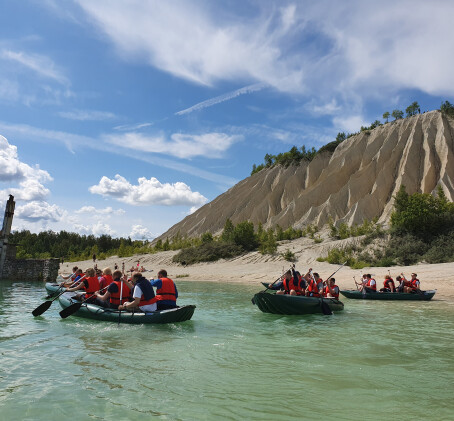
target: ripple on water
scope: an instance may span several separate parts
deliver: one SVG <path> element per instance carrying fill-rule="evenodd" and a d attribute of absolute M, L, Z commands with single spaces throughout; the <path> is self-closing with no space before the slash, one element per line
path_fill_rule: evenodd
<path fill-rule="evenodd" d="M 100 323 L 73 317 L 64 320 L 59 317 L 60 306 L 56 302 L 41 317 L 32 318 L 30 312 L 42 302 L 43 288 L 36 284 L 5 284 L 1 286 L 0 321 L 1 364 L 0 369 L 0 398 L 3 419 L 38 419 L 55 420 L 70 416 L 74 421 L 93 418 L 102 420 L 141 419 L 147 416 L 166 419 L 235 420 L 362 419 L 447 419 L 453 408 L 451 402 L 453 371 L 452 357 L 454 308 L 443 301 L 423 303 L 394 303 L 345 300 L 345 310 L 330 317 L 318 315 L 295 317 L 264 314 L 250 303 L 255 288 L 244 286 L 189 282 L 178 282 L 182 304 L 197 304 L 192 322 L 168 325 L 118 325 L 114 323 Z M 18 402 L 24 403 L 24 396 L 27 401 L 18 414 Z"/>

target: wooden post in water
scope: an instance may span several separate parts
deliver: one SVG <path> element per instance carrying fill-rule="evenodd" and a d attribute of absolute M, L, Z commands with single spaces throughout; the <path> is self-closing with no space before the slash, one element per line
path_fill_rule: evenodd
<path fill-rule="evenodd" d="M 2 229 L 0 232 L 0 280 L 2 277 L 4 264 L 6 259 L 7 252 L 8 238 L 11 231 L 12 224 L 15 206 L 14 196 L 10 195 L 9 194 L 9 198 L 6 204 L 5 212 L 4 216 Z"/>

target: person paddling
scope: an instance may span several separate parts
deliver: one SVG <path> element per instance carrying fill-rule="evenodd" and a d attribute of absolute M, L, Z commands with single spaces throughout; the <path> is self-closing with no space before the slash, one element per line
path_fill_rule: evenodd
<path fill-rule="evenodd" d="M 385 275 L 384 286 L 384 287 L 380 289 L 380 292 L 389 292 L 393 293 L 396 292 L 396 288 L 394 282 L 394 281 L 389 274 L 387 275 Z"/>
<path fill-rule="evenodd" d="M 284 275 L 282 281 L 281 281 L 274 285 L 274 288 L 279 289 L 276 294 L 280 295 L 284 294 L 293 295 L 300 295 L 304 294 L 304 289 L 305 291 L 306 284 L 299 273 L 299 272 L 295 271 L 295 265 L 293 265 L 292 268 L 287 271 Z"/>
<path fill-rule="evenodd" d="M 339 299 L 339 288 L 335 283 L 335 278 L 329 278 L 326 282 L 326 286 L 324 290 L 324 297 L 328 298 L 332 298 Z"/>
<path fill-rule="evenodd" d="M 323 293 L 323 278 L 322 280 L 317 272 L 312 273 L 312 268 L 310 268 L 305 276 L 305 278 L 308 282 L 307 287 L 305 294 L 306 296 L 315 297 L 320 297 Z"/>
<path fill-rule="evenodd" d="M 139 309 L 144 312 L 152 312 L 157 310 L 157 300 L 152 286 L 149 280 L 143 277 L 142 273 L 136 271 L 132 276 L 131 282 L 134 286 L 133 293 L 133 301 L 118 306 L 118 310 L 128 310 Z"/>
<path fill-rule="evenodd" d="M 412 272 L 410 281 L 408 281 L 405 277 L 403 273 L 401 275 L 404 282 L 404 292 L 407 293 L 417 293 L 420 289 L 420 282 L 417 278 L 417 274 Z"/>
<path fill-rule="evenodd" d="M 90 268 L 86 270 L 86 277 L 77 285 L 71 288 L 66 288 L 66 292 L 74 292 L 80 290 L 85 291 L 83 298 L 84 299 L 91 303 L 95 302 L 96 296 L 94 295 L 99 289 L 99 281 L 94 268 Z"/>
<path fill-rule="evenodd" d="M 156 288 L 157 310 L 162 310 L 169 309 L 177 307 L 176 302 L 178 297 L 178 293 L 177 288 L 173 280 L 167 277 L 167 272 L 165 269 L 161 269 L 157 275 L 158 279 L 154 279 L 150 280 L 151 285 Z"/>
<path fill-rule="evenodd" d="M 126 275 L 122 276 L 122 271 L 117 270 L 112 275 L 113 279 L 112 283 L 109 284 L 106 292 L 102 295 L 100 292 L 96 292 L 96 300 L 95 304 L 103 307 L 107 307 L 117 309 L 120 304 L 124 304 L 129 301 L 130 297 L 130 289 L 126 279 Z M 123 288 L 120 287 L 123 282 Z"/>

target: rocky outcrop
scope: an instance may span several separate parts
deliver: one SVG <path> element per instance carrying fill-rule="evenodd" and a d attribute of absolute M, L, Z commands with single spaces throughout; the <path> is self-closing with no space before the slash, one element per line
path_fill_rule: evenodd
<path fill-rule="evenodd" d="M 261 222 L 265 228 L 279 225 L 285 229 L 290 226 L 300 228 L 310 224 L 324 225 L 331 217 L 335 222 L 357 223 L 377 217 L 382 224 L 388 221 L 393 208 L 394 196 L 403 184 L 409 193 L 419 192 L 432 193 L 441 185 L 450 201 L 454 200 L 454 120 L 437 111 L 427 113 L 388 123 L 371 131 L 366 131 L 349 138 L 338 146 L 334 153 L 322 153 L 309 163 L 304 161 L 301 165 L 287 167 L 277 166 L 263 170 L 242 181 L 169 229 L 160 238 L 173 238 L 178 232 L 182 235 L 198 236 L 207 231 L 218 235 L 222 230 L 226 219 L 230 218 L 234 224 L 248 219 L 256 225 Z"/>

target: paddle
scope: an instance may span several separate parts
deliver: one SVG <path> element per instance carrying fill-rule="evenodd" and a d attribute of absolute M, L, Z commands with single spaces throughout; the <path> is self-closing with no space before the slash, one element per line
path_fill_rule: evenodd
<path fill-rule="evenodd" d="M 42 304 L 32 311 L 32 315 L 35 317 L 39 316 L 49 309 L 53 302 L 57 299 L 65 292 L 66 292 L 66 288 L 54 298 L 52 300 L 43 302 Z M 69 287 L 73 287 L 79 280 L 75 282 Z M 80 278 L 83 279 L 84 277 Z"/>
<path fill-rule="evenodd" d="M 122 300 L 123 286 L 123 280 L 121 280 L 120 295 L 120 305 L 122 304 Z M 118 326 L 120 325 L 121 314 L 121 310 L 119 310 L 119 313 Z"/>
<path fill-rule="evenodd" d="M 324 301 L 323 300 L 323 290 L 320 296 L 320 300 L 322 312 L 325 315 L 331 315 L 333 314 L 328 304 Z M 312 278 L 316 285 L 317 285 L 317 283 L 314 276 L 312 272 L 312 270 L 309 271 L 309 272 Z M 334 274 L 330 276 L 332 277 Z"/>
<path fill-rule="evenodd" d="M 59 314 L 60 314 L 61 318 L 66 318 L 73 314 L 74 313 L 79 310 L 83 303 L 84 303 L 95 295 L 96 294 L 91 294 L 90 296 L 80 302 L 75 303 L 62 310 Z M 107 286 L 98 291 L 99 292 L 100 292 L 108 288 L 108 286 Z"/>

